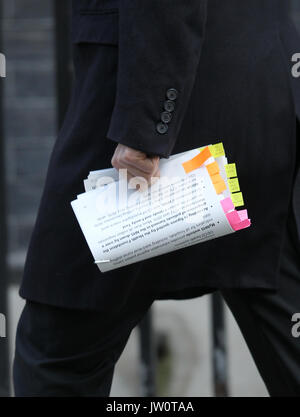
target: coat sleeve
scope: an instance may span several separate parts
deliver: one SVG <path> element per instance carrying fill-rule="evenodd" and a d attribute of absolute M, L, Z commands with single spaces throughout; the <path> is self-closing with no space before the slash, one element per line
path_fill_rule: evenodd
<path fill-rule="evenodd" d="M 118 142 L 151 155 L 169 158 L 176 141 L 193 87 L 204 39 L 207 8 L 207 0 L 121 0 L 119 7 L 119 40 L 117 86 L 115 101 L 109 128 L 107 134 L 108 139 Z"/>

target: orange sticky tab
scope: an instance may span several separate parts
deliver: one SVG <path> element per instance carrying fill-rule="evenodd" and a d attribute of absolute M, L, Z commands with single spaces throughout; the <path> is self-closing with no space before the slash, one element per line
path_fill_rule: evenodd
<path fill-rule="evenodd" d="M 207 159 L 211 157 L 211 153 L 208 146 L 204 148 L 200 153 L 190 160 L 183 163 L 182 164 L 183 167 L 186 173 L 188 173 L 194 170 L 199 168 Z"/>
<path fill-rule="evenodd" d="M 214 174 L 216 175 L 212 175 L 211 178 L 211 179 L 214 184 L 220 182 L 224 182 L 224 181 L 220 174 Z"/>
<path fill-rule="evenodd" d="M 218 182 L 213 184 L 216 192 L 218 194 L 222 193 L 225 189 L 226 191 L 226 184 L 224 180 L 220 181 L 222 182 Z"/>
<path fill-rule="evenodd" d="M 210 164 L 206 165 L 206 167 L 210 176 L 212 176 L 219 173 L 220 171 L 220 169 L 218 164 L 216 161 Z"/>

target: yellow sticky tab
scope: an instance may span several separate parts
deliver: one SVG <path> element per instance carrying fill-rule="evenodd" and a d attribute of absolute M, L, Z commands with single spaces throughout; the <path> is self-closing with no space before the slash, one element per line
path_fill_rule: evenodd
<path fill-rule="evenodd" d="M 226 165 L 225 164 L 225 168 L 226 174 L 228 178 L 233 177 L 237 177 L 236 165 L 235 163 L 231 163 Z"/>
<path fill-rule="evenodd" d="M 210 176 L 212 176 L 219 173 L 220 171 L 220 169 L 218 164 L 216 161 L 212 163 L 206 165 L 207 170 Z"/>
<path fill-rule="evenodd" d="M 215 158 L 223 156 L 225 156 L 225 152 L 224 147 L 222 142 L 212 145 L 209 146 L 210 151 L 213 157 Z"/>
<path fill-rule="evenodd" d="M 231 193 L 235 192 L 240 191 L 240 188 L 238 178 L 230 178 L 232 179 L 228 179 L 228 186 Z"/>
<path fill-rule="evenodd" d="M 238 192 L 236 193 L 231 193 L 231 198 L 233 203 L 235 207 L 243 206 L 244 204 L 244 202 L 242 192 Z"/>

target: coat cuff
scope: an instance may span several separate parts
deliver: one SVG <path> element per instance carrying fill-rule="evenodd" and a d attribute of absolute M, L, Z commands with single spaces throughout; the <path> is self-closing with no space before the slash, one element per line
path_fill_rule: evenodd
<path fill-rule="evenodd" d="M 155 104 L 149 101 L 140 105 L 130 107 L 126 109 L 115 105 L 113 111 L 108 132 L 107 133 L 107 138 L 113 141 L 130 147 L 134 149 L 142 151 L 151 156 L 156 155 L 167 159 L 171 154 L 176 142 L 186 109 L 188 101 L 188 97 L 183 86 L 179 87 L 169 86 L 167 88 L 161 87 L 157 93 L 149 97 L 157 97 Z"/>

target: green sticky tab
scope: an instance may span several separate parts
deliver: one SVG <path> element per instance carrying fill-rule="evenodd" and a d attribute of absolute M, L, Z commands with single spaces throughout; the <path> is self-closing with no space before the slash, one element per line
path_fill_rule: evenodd
<path fill-rule="evenodd" d="M 209 146 L 210 151 L 213 157 L 215 158 L 223 156 L 225 156 L 225 152 L 224 147 L 222 142 L 212 145 Z"/>
<path fill-rule="evenodd" d="M 233 203 L 235 207 L 243 206 L 244 204 L 244 202 L 242 192 L 238 192 L 236 193 L 231 193 L 231 198 Z"/>
<path fill-rule="evenodd" d="M 237 177 L 236 163 L 235 165 L 235 163 L 232 163 L 225 165 L 225 168 L 226 174 L 228 178 L 233 177 Z"/>
<path fill-rule="evenodd" d="M 240 188 L 238 178 L 231 178 L 233 179 L 228 179 L 228 186 L 231 193 L 235 192 L 240 191 Z"/>

